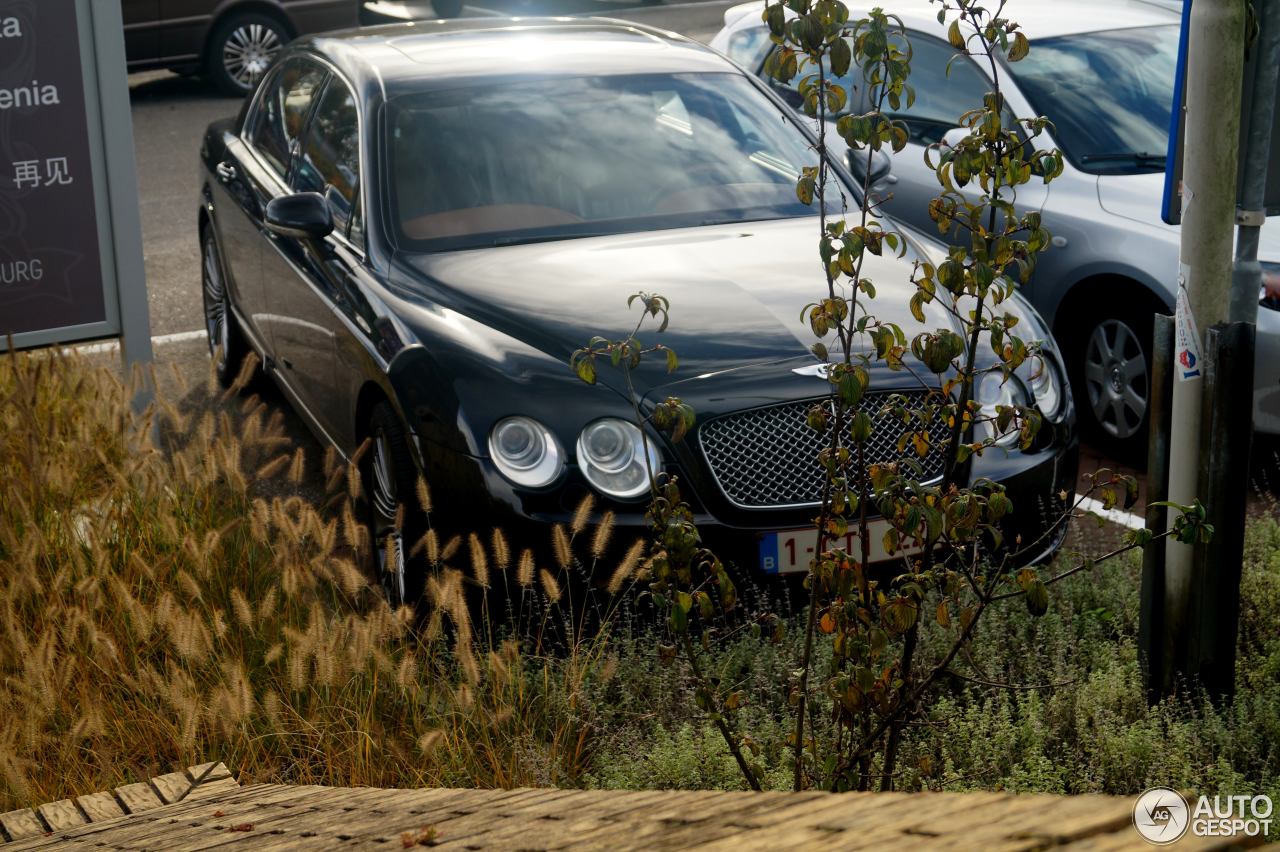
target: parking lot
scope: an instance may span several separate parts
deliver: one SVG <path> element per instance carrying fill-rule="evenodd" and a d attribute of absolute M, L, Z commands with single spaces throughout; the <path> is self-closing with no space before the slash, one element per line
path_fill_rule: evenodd
<path fill-rule="evenodd" d="M 159 363 L 177 365 L 180 371 L 198 384 L 208 372 L 208 355 L 203 335 L 199 275 L 199 251 L 195 231 L 197 156 L 201 134 L 210 121 L 236 113 L 240 101 L 221 97 L 201 79 L 160 72 L 135 73 L 130 80 L 152 332 Z M 674 31 L 699 40 L 708 41 L 722 25 L 724 11 L 736 0 L 715 0 L 640 6 L 596 0 L 487 0 L 467 7 L 468 16 L 592 14 L 632 20 Z M 1272 444 L 1258 447 L 1251 491 L 1251 512 L 1276 513 L 1276 495 L 1280 489 L 1280 455 Z M 1082 460 L 1082 472 L 1115 464 L 1087 447 Z M 411 10 L 428 18 L 431 14 L 429 4 L 390 2 L 380 6 Z M 314 445 L 311 436 L 290 413 L 291 432 L 305 445 Z M 275 405 L 287 410 L 287 406 L 264 381 L 259 389 Z M 1086 530 L 1082 542 L 1094 534 Z"/>

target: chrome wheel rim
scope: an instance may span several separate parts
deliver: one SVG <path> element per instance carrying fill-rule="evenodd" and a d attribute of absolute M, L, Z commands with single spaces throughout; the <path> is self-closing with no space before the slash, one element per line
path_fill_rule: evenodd
<path fill-rule="evenodd" d="M 274 56 L 281 46 L 281 39 L 275 30 L 261 23 L 243 24 L 234 30 L 224 44 L 222 55 L 224 68 L 229 77 L 239 85 L 247 89 L 254 85 L 266 70 Z"/>
<path fill-rule="evenodd" d="M 380 581 L 393 607 L 405 602 L 405 560 L 402 532 L 397 524 L 398 496 L 389 441 L 385 433 L 379 432 L 373 441 L 371 467 L 372 476 L 371 495 L 374 529 L 373 541 L 375 548 Z"/>
<path fill-rule="evenodd" d="M 1084 374 L 1088 397 L 1096 420 L 1105 432 L 1118 439 L 1127 439 L 1139 432 L 1149 404 L 1149 381 L 1147 359 L 1142 343 L 1132 328 L 1122 321 L 1113 319 L 1101 322 L 1094 328 L 1086 346 Z"/>
<path fill-rule="evenodd" d="M 226 367 L 229 347 L 229 327 L 226 291 L 216 253 L 216 249 L 212 239 L 206 239 L 204 246 L 204 259 L 202 271 L 205 322 L 209 349 L 218 369 L 222 370 Z"/>

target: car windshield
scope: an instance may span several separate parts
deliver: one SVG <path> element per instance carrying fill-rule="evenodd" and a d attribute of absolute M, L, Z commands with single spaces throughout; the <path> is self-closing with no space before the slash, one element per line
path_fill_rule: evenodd
<path fill-rule="evenodd" d="M 807 139 L 771 101 L 739 74 L 702 73 L 550 78 L 410 94 L 392 98 L 388 110 L 392 204 L 401 240 L 410 249 L 433 251 L 627 232 L 814 215 L 817 209 L 798 202 L 795 185 L 802 167 L 817 161 Z"/>
<path fill-rule="evenodd" d="M 1174 87 L 1179 31 L 1177 25 L 1163 25 L 1092 33 L 1034 41 L 1029 56 L 1012 66 L 1013 73 L 1036 112 L 1049 118 L 1054 124 L 1056 142 L 1077 168 L 1097 174 L 1164 171 Z"/>

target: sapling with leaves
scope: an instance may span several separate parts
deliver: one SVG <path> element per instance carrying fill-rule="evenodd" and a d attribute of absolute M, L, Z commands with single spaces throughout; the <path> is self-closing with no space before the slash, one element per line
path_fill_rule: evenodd
<path fill-rule="evenodd" d="M 1032 48 L 1017 23 L 1004 16 L 1004 1 L 989 10 L 976 0 L 935 0 L 956 54 L 984 63 L 990 88 L 983 101 L 957 116 L 964 133 L 930 146 L 926 159 L 942 189 L 928 213 L 951 245 L 940 255 L 907 240 L 881 214 L 871 186 L 873 158 L 885 148 L 902 151 L 909 129 L 894 114 L 912 105 L 911 47 L 900 19 L 877 8 L 856 20 L 840 0 L 767 2 L 763 15 L 774 45 L 765 70 L 781 82 L 796 81 L 804 112 L 814 120 L 816 164 L 803 166 L 795 183 L 799 201 L 815 207 L 821 292 L 802 311 L 831 390 L 808 413 L 807 426 L 824 437 L 817 462 L 824 472 L 806 582 L 809 598 L 802 651 L 786 689 L 794 714 L 790 740 L 794 789 L 893 789 L 900 775 L 896 758 L 903 728 L 927 714 L 929 698 L 948 676 L 1000 686 L 958 671 L 985 611 L 996 602 L 1020 598 L 1034 616 L 1047 611 L 1049 586 L 1094 564 L 1086 559 L 1050 574 L 1034 561 L 1052 547 L 1080 505 L 1055 494 L 1059 511 L 1034 540 L 1005 539 L 1006 523 L 1017 510 L 1002 484 L 974 473 L 974 460 L 986 453 L 1033 449 L 1046 420 L 1034 401 L 1001 392 L 1006 385 L 1055 367 L 1012 298 L 1051 241 L 1036 212 L 1018 212 L 1017 189 L 1033 180 L 1049 182 L 1063 170 L 1061 152 L 1036 147 L 1050 123 L 1042 117 L 1016 118 L 1009 113 L 1001 88 L 1002 63 L 1022 60 Z M 675 480 L 654 479 L 648 520 L 653 534 L 651 592 L 677 641 L 660 649 L 668 659 L 683 651 L 695 678 L 697 700 L 721 730 L 750 787 L 759 779 L 743 753 L 734 713 L 742 700 L 701 671 L 691 622 L 710 623 L 733 604 L 733 585 L 719 560 L 705 549 Z M 624 370 L 637 422 L 671 430 L 676 440 L 692 427 L 693 411 L 674 398 L 643 412 L 629 376 L 645 353 L 665 352 L 670 370 L 679 362 L 664 346 L 643 347 L 633 334 L 621 342 L 597 338 L 573 356 L 572 365 L 582 379 L 594 383 L 598 358 Z M 908 309 L 916 324 L 910 334 L 876 310 L 874 271 L 893 268 L 870 260 L 886 252 L 914 253 Z M 1134 532 L 1105 559 L 1170 535 L 1189 542 L 1211 535 L 1199 503 L 1185 507 L 1168 533 Z M 1137 480 L 1111 471 L 1095 472 L 1079 499 L 1098 493 L 1107 507 L 1137 500 Z M 832 153 L 843 147 L 863 184 L 852 196 L 845 191 Z M 667 322 L 669 306 L 663 298 L 639 293 L 645 316 Z M 863 113 L 845 109 L 856 100 L 843 82 L 852 72 L 861 77 Z M 930 658 L 920 656 L 923 629 L 942 631 Z M 885 432 L 894 437 L 896 460 L 870 448 Z M 873 391 L 873 376 L 905 376 Z M 873 560 L 873 544 L 893 558 L 889 566 Z M 844 145 L 831 146 L 832 123 Z"/>
<path fill-rule="evenodd" d="M 939 0 L 939 17 L 955 50 L 986 64 L 990 88 L 982 103 L 958 116 L 964 137 L 932 145 L 926 159 L 943 189 L 928 211 L 943 235 L 954 240 L 943 261 L 915 260 L 910 313 L 923 326 L 929 304 L 950 315 L 949 325 L 907 336 L 901 326 L 877 318 L 875 283 L 863 274 L 867 256 L 908 248 L 904 239 L 882 223 L 870 185 L 872 156 L 882 148 L 904 149 L 909 129 L 892 114 L 914 103 L 910 77 L 911 48 L 900 20 L 878 9 L 855 21 L 840 0 L 791 0 L 766 5 L 763 16 L 776 47 L 765 69 L 783 83 L 798 78 L 803 108 L 815 121 L 817 166 L 805 168 L 797 180 L 797 197 L 816 206 L 824 296 L 805 308 L 805 318 L 818 339 L 812 352 L 827 363 L 830 397 L 811 411 L 807 422 L 827 439 L 819 460 L 826 474 L 807 584 L 811 595 L 803 650 L 792 686 L 794 788 L 891 789 L 895 784 L 897 748 L 903 727 L 922 712 L 923 702 L 973 636 L 982 612 L 997 599 L 1020 596 L 1037 616 L 1047 609 L 1047 586 L 1081 567 L 1047 578 L 1029 564 L 1071 515 L 1067 508 L 1036 542 L 1004 541 L 1001 522 L 1015 510 L 1002 484 L 971 476 L 971 459 L 986 452 L 1033 447 L 1044 420 L 1034 403 L 980 404 L 976 391 L 982 383 L 1004 385 L 1019 371 L 1051 369 L 1038 342 L 1020 337 L 1019 312 L 1006 305 L 1050 241 L 1037 213 L 1017 211 L 1017 188 L 1035 179 L 1048 183 L 1062 171 L 1062 153 L 1036 147 L 1049 120 L 1011 117 L 1001 89 L 1002 63 L 1025 58 L 1031 44 L 1016 22 L 1004 17 L 1004 1 L 989 10 L 974 0 Z M 831 220 L 829 192 L 842 192 L 832 173 L 829 119 L 853 99 L 840 83 L 852 67 L 861 72 L 867 112 L 840 115 L 834 126 L 864 178 L 853 215 Z M 873 363 L 915 377 L 923 394 L 869 394 Z M 939 660 L 915 658 L 925 613 L 952 639 Z M 1128 505 L 1136 496 L 1136 481 L 1110 472 L 1095 475 L 1086 495 L 1100 490 L 1109 504 L 1122 488 Z M 871 570 L 872 518 L 886 521 L 882 543 L 889 555 L 913 548 L 888 572 Z M 897 463 L 868 458 L 867 448 L 878 429 L 899 431 Z M 1192 538 L 1208 535 L 1199 507 L 1187 507 L 1172 534 Z M 819 742 L 805 727 L 819 697 L 825 700 L 831 742 Z M 832 652 L 826 672 L 814 672 L 813 644 L 817 635 L 829 637 Z M 942 477 L 925 481 L 919 459 L 939 453 L 944 461 Z M 1133 535 L 1119 553 L 1159 538 L 1143 531 Z"/>
<path fill-rule="evenodd" d="M 649 582 L 645 593 L 662 616 L 671 641 L 658 646 L 659 659 L 670 662 L 680 657 L 689 669 L 696 703 L 721 734 L 750 788 L 760 790 L 759 773 L 743 750 L 751 741 L 738 731 L 737 716 L 743 693 L 725 688 L 719 679 L 705 669 L 702 653 L 707 650 L 720 615 L 736 608 L 737 589 L 724 564 L 703 544 L 689 505 L 682 498 L 677 477 L 650 471 L 650 502 L 644 516 L 651 536 L 647 564 Z M 646 355 L 662 353 L 669 373 L 678 367 L 677 353 L 663 344 L 645 346 L 637 337 L 646 320 L 657 320 L 659 334 L 668 327 L 670 303 L 664 296 L 641 292 L 627 299 L 628 309 L 638 302 L 643 309 L 635 328 L 628 337 L 617 341 L 595 336 L 586 347 L 573 352 L 570 364 L 582 381 L 595 385 L 598 360 L 607 360 L 612 367 L 622 371 L 635 422 L 647 444 L 651 439 L 645 427 L 649 424 L 678 443 L 695 423 L 694 409 L 675 397 L 668 397 L 645 411 L 631 375 Z"/>

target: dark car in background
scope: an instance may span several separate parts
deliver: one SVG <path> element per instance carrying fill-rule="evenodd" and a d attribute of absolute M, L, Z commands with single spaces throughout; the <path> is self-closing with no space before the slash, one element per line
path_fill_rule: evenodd
<path fill-rule="evenodd" d="M 819 434 L 806 426 L 806 412 L 831 394 L 800 311 L 826 284 L 814 272 L 817 212 L 796 199 L 795 180 L 814 157 L 812 136 L 764 84 L 697 42 L 641 25 L 595 19 L 469 20 L 375 28 L 303 39 L 288 47 L 237 117 L 212 124 L 203 139 L 198 219 L 206 326 L 218 376 L 230 383 L 251 348 L 314 433 L 349 459 L 369 439 L 360 461 L 381 579 L 393 599 L 414 598 L 422 578 L 400 547 L 419 475 L 431 485 L 443 529 L 502 527 L 523 544 L 534 526 L 568 521 L 587 494 L 633 533 L 642 530 L 651 473 L 677 474 L 706 540 L 743 569 L 780 574 L 806 571 L 814 511 L 823 489 Z M 977 393 L 981 405 L 1038 404 L 1046 422 L 1034 446 L 1022 451 L 1008 435 L 973 463 L 970 476 L 1003 482 L 1019 511 L 1005 533 L 1042 557 L 1056 549 L 1064 527 L 1045 524 L 1075 482 L 1078 448 L 1073 407 L 1052 337 L 1033 309 L 1016 295 L 1001 306 L 1019 316 L 1022 336 L 1045 341 L 1045 370 L 1021 369 L 1005 383 L 983 381 Z M 596 335 L 624 339 L 637 321 L 627 298 L 642 290 L 670 299 L 671 325 L 659 338 L 680 355 L 676 374 L 646 361 L 628 379 L 605 366 L 591 387 L 570 370 L 571 354 Z M 876 314 L 912 334 L 954 323 L 944 305 L 928 304 L 923 326 L 908 312 L 914 258 L 946 259 L 939 245 L 906 229 L 906 257 L 868 255 L 862 273 L 877 283 Z M 698 425 L 681 441 L 636 422 L 631 393 L 645 413 L 673 394 L 695 407 Z M 928 393 L 911 375 L 875 365 L 866 404 L 874 412 L 891 393 Z M 868 462 L 896 462 L 902 422 L 883 415 Z M 934 453 L 922 459 L 926 479 L 941 477 L 944 459 Z M 853 177 L 838 168 L 832 182 L 856 198 Z"/>
<path fill-rule="evenodd" d="M 280 49 L 298 35 L 354 26 L 358 23 L 360 0 L 121 0 L 129 72 L 165 67 L 182 73 L 204 73 L 222 92 L 240 97 L 251 91 Z"/>

